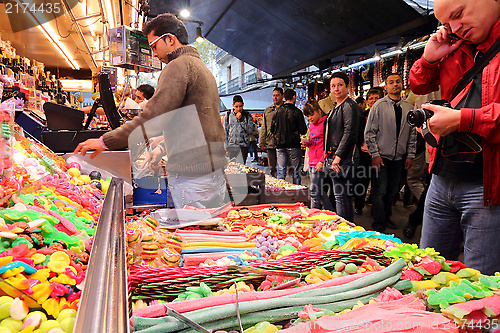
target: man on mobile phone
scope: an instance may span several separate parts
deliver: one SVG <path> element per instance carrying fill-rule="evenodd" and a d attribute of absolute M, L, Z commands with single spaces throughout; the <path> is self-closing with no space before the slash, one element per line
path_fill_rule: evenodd
<path fill-rule="evenodd" d="M 428 41 L 422 57 L 412 67 L 409 80 L 411 90 L 418 94 L 426 94 L 436 90 L 440 84 L 443 98 L 451 102 L 452 108 L 433 105 L 423 106 L 435 114 L 428 120 L 429 130 L 439 138 L 439 146 L 435 148 L 430 147 L 431 158 L 430 169 L 432 177 L 426 200 L 420 247 L 432 247 L 448 259 L 455 260 L 460 253 L 461 242 L 465 240 L 464 253 L 465 264 L 486 274 L 492 274 L 500 269 L 500 258 L 497 254 L 500 250 L 500 225 L 498 217 L 500 213 L 500 84 L 500 55 L 497 50 L 500 36 L 500 2 L 496 0 L 435 0 L 434 5 L 435 16 L 443 25 Z M 450 38 L 450 33 L 457 35 L 460 39 Z"/>

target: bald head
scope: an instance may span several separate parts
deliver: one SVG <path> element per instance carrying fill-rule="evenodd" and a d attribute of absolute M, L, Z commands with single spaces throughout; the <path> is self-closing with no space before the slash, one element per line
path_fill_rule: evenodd
<path fill-rule="evenodd" d="M 434 10 L 436 18 L 451 31 L 456 34 L 461 38 L 473 44 L 477 44 L 482 42 L 487 38 L 490 31 L 494 24 L 500 17 L 500 0 L 434 0 Z"/>

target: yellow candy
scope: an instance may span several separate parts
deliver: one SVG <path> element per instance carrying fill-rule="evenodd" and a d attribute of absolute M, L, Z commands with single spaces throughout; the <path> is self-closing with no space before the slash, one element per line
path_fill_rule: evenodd
<path fill-rule="evenodd" d="M 55 318 L 57 318 L 59 314 L 59 304 L 57 300 L 52 298 L 49 298 L 43 302 L 42 307 L 47 313 L 47 314 L 51 315 Z"/>
<path fill-rule="evenodd" d="M 54 277 L 50 279 L 50 282 L 56 282 L 62 284 L 76 285 L 76 280 L 69 277 L 68 275 L 64 274 L 60 274 L 56 277 Z"/>
<path fill-rule="evenodd" d="M 9 283 L 9 284 L 16 288 L 20 290 L 24 290 L 28 288 L 29 288 L 29 283 L 25 276 L 21 274 L 17 274 L 16 276 L 13 276 L 5 280 Z"/>
<path fill-rule="evenodd" d="M 39 269 L 37 272 L 29 276 L 30 279 L 33 279 L 38 280 L 42 282 L 47 281 L 48 278 L 50 274 L 50 269 L 46 268 L 42 268 L 44 269 Z"/>
<path fill-rule="evenodd" d="M 36 264 L 36 265 L 44 262 L 46 258 L 46 256 L 40 253 L 37 253 L 33 255 L 32 254 L 31 259 L 34 260 L 34 264 Z"/>
<path fill-rule="evenodd" d="M 13 257 L 11 256 L 6 256 L 4 257 L 0 257 L 0 266 L 4 266 L 10 263 L 11 261 L 12 263 Z"/>
<path fill-rule="evenodd" d="M 9 270 L 8 270 L 4 273 L 3 273 L 1 277 L 4 279 L 8 279 L 9 278 L 17 275 L 23 272 L 24 272 L 24 267 L 20 266 L 22 267 L 15 267 Z"/>
<path fill-rule="evenodd" d="M 61 251 L 57 251 L 53 253 L 50 258 L 50 261 L 60 261 L 68 264 L 69 266 L 70 260 L 70 259 L 68 255 L 65 252 Z"/>
<path fill-rule="evenodd" d="M 31 296 L 35 299 L 36 299 L 39 304 L 43 304 L 47 299 L 50 295 L 53 290 L 53 287 L 46 281 L 31 287 L 34 293 Z"/>
<path fill-rule="evenodd" d="M 58 273 L 63 273 L 65 272 L 67 267 L 69 267 L 68 264 L 65 263 L 60 261 L 49 261 L 49 264 L 48 262 L 47 266 L 51 271 Z"/>

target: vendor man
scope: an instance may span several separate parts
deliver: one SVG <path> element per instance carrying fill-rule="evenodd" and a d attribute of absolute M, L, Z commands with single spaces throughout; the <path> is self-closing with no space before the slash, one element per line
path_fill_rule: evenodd
<path fill-rule="evenodd" d="M 165 143 L 155 148 L 148 159 L 153 163 L 161 156 L 161 151 L 165 149 L 167 157 L 168 185 L 176 208 L 181 208 L 188 204 L 200 208 L 222 206 L 226 192 L 223 169 L 227 162 L 225 157 L 224 142 L 225 136 L 219 113 L 219 101 L 217 85 L 214 77 L 202 61 L 196 48 L 188 45 L 188 33 L 183 23 L 171 13 L 160 15 L 148 22 L 143 31 L 155 56 L 166 64 L 159 77 L 156 91 L 141 114 L 119 128 L 106 133 L 100 139 L 90 139 L 78 145 L 74 153 L 86 154 L 87 150 L 95 150 L 90 157 L 94 157 L 106 149 L 112 150 L 127 147 L 129 136 L 134 138 L 134 133 L 146 133 L 150 137 L 163 133 Z"/>

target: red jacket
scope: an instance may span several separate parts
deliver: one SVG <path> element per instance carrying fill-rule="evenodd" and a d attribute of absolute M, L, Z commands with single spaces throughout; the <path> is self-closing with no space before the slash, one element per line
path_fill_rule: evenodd
<path fill-rule="evenodd" d="M 482 108 L 478 109 L 462 108 L 459 128 L 459 132 L 470 132 L 478 134 L 482 137 L 483 153 L 483 165 L 484 201 L 486 205 L 491 204 L 496 205 L 500 204 L 500 53 L 498 53 L 482 71 Z M 460 48 L 437 63 L 429 63 L 422 58 L 416 61 L 410 70 L 409 83 L 410 89 L 417 94 L 423 95 L 437 90 L 440 83 L 442 98 L 448 100 L 450 99 L 454 89 L 464 75 L 474 64 L 472 51 L 469 45 L 464 43 Z M 500 18 L 492 28 L 487 39 L 477 46 L 477 51 L 486 52 L 500 36 Z M 456 106 L 466 95 L 471 85 L 470 83 L 451 103 L 452 107 Z M 431 158 L 430 171 L 433 165 L 436 149 L 429 146 Z"/>

